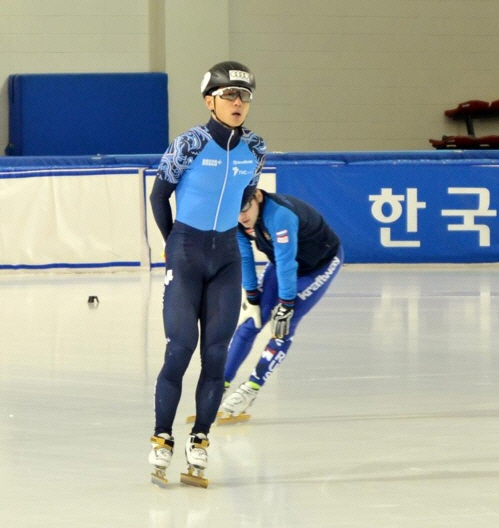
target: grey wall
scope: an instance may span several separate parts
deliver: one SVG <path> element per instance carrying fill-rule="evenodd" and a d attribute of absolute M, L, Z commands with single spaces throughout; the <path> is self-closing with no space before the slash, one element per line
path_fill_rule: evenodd
<path fill-rule="evenodd" d="M 428 138 L 440 138 L 442 134 L 466 133 L 465 125 L 454 122 L 443 116 L 443 111 L 467 99 L 499 100 L 499 72 L 497 67 L 499 56 L 499 1 L 490 0 L 272 0 L 230 2 L 230 53 L 248 62 L 258 75 L 259 89 L 250 118 L 274 150 L 297 151 L 431 149 Z M 476 134 L 499 133 L 499 120 L 477 123 Z"/>
<path fill-rule="evenodd" d="M 247 63 L 257 76 L 257 91 L 247 125 L 265 137 L 271 151 L 412 150 L 432 149 L 427 139 L 466 132 L 465 125 L 444 118 L 443 111 L 469 99 L 499 100 L 499 74 L 497 69 L 499 50 L 499 2 L 494 0 L 232 0 L 29 0 L 0 0 L 0 151 L 7 143 L 7 77 L 11 73 L 105 71 L 167 71 L 170 77 L 170 127 L 171 137 L 206 119 L 207 113 L 199 93 L 199 85 L 203 74 L 213 63 L 230 58 Z M 476 135 L 499 133 L 499 121 L 490 120 L 476 123 Z"/>

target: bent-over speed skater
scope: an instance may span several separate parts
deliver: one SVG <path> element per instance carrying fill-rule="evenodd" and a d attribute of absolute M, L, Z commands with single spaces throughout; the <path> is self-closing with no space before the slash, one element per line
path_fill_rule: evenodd
<path fill-rule="evenodd" d="M 323 296 L 342 267 L 344 256 L 339 237 L 326 222 L 319 212 L 309 204 L 295 197 L 256 189 L 254 194 L 243 207 L 239 216 L 238 240 L 242 256 L 243 272 L 243 287 L 246 292 L 246 299 L 242 307 L 243 321 L 239 326 L 230 344 L 225 372 L 225 388 L 228 389 L 239 368 L 250 352 L 258 334 L 267 323 L 271 322 L 272 336 L 249 378 L 234 392 L 223 401 L 221 423 L 248 419 L 249 415 L 245 412 L 253 402 L 272 373 L 284 360 L 289 350 L 298 325 Z M 252 243 L 270 259 L 259 278 L 257 276 Z"/>

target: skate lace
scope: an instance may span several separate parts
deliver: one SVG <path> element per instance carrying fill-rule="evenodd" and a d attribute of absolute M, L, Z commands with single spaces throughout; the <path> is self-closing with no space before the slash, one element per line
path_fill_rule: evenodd
<path fill-rule="evenodd" d="M 200 460 L 207 461 L 207 452 L 205 449 L 197 447 L 191 447 L 191 453 L 196 459 Z"/>
<path fill-rule="evenodd" d="M 190 444 L 189 449 L 191 456 L 201 462 L 207 462 L 208 456 L 206 448 L 209 446 L 209 442 L 206 436 L 200 436 L 196 439 L 199 441 L 194 441 L 193 437 Z M 201 441 L 203 443 L 200 445 Z"/>
<path fill-rule="evenodd" d="M 253 400 L 256 396 L 258 391 L 247 386 L 243 385 L 234 393 L 234 396 L 238 395 L 238 399 L 242 402 L 245 402 L 249 400 Z"/>
<path fill-rule="evenodd" d="M 156 457 L 160 458 L 161 459 L 170 460 L 172 456 L 172 451 L 166 448 L 162 447 L 158 448 L 156 448 L 155 451 Z"/>
<path fill-rule="evenodd" d="M 226 412 L 231 413 L 237 413 L 244 412 L 253 402 L 258 392 L 254 389 L 245 385 L 242 385 L 230 396 L 225 400 L 223 404 L 223 408 Z"/>

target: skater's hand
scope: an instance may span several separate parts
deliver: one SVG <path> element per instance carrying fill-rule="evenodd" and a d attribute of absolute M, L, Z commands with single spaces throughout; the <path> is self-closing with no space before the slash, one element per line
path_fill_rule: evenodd
<path fill-rule="evenodd" d="M 256 289 L 254 290 L 247 290 L 246 293 L 246 299 L 249 304 L 254 305 L 259 305 L 260 303 L 261 294 L 260 290 Z"/>
<path fill-rule="evenodd" d="M 256 329 L 260 329 L 262 327 L 261 318 L 261 312 L 260 305 L 251 303 L 247 299 L 242 303 L 241 312 L 240 323 L 242 323 L 248 319 L 252 317 Z"/>
<path fill-rule="evenodd" d="M 294 312 L 294 304 L 291 300 L 291 302 L 281 302 L 276 306 L 272 312 L 272 318 L 271 323 L 272 329 L 272 333 L 274 337 L 282 339 L 289 334 L 290 326 L 290 322 Z"/>

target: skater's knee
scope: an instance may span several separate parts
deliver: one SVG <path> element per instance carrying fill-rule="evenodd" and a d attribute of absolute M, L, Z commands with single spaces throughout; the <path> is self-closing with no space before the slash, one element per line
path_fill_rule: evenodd
<path fill-rule="evenodd" d="M 218 343 L 206 347 L 201 353 L 201 368 L 205 376 L 210 377 L 214 379 L 223 378 L 223 375 L 228 353 L 228 347 L 226 343 Z"/>
<path fill-rule="evenodd" d="M 157 386 L 169 386 L 176 389 L 181 389 L 182 385 L 183 373 L 169 368 L 165 364 L 159 373 L 157 380 Z"/>
<path fill-rule="evenodd" d="M 164 379 L 173 383 L 180 383 L 189 364 L 193 351 L 184 347 L 171 347 L 169 346 L 166 353 L 164 363 L 159 375 L 159 377 Z"/>

